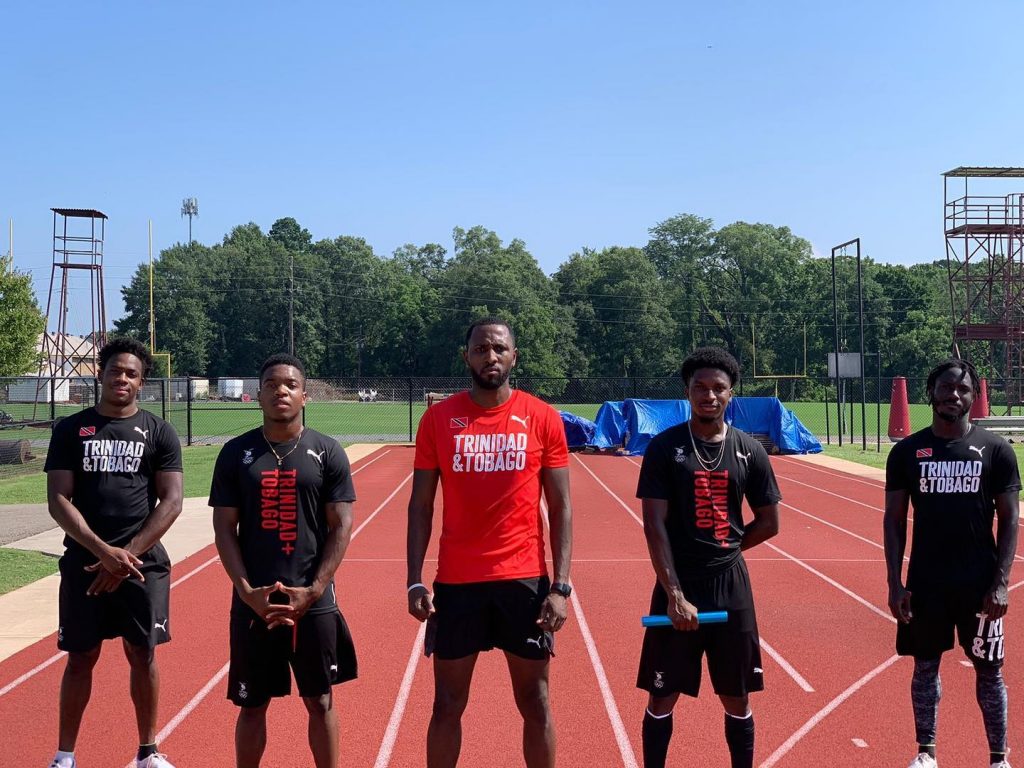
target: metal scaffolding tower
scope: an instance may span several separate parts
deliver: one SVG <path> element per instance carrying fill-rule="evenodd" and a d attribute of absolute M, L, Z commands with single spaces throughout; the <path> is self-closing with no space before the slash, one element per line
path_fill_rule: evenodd
<path fill-rule="evenodd" d="M 43 338 L 40 377 L 94 376 L 98 365 L 98 351 L 106 341 L 106 319 L 103 284 L 103 246 L 107 216 L 100 211 L 88 209 L 53 208 L 53 256 L 46 314 L 46 331 Z M 74 271 L 83 271 L 87 274 L 89 294 L 89 324 L 80 328 L 81 335 L 70 333 L 68 319 L 71 304 L 70 277 Z"/>
<path fill-rule="evenodd" d="M 1024 187 L 1024 167 L 959 167 L 944 173 L 944 226 L 954 349 L 967 346 L 976 359 L 983 354 L 1005 389 L 1007 410 L 1022 405 L 1024 390 L 1024 192 L 1019 191 L 996 195 L 970 195 L 968 188 L 968 179 L 988 179 L 987 186 L 995 186 L 991 180 L 1009 179 L 1018 190 Z M 963 178 L 963 195 L 952 189 L 950 180 Z"/>

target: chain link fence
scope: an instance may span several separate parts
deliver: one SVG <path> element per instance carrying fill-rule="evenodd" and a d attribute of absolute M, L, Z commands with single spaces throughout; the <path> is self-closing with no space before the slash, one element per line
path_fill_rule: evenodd
<path fill-rule="evenodd" d="M 308 379 L 307 388 L 309 399 L 304 415 L 306 425 L 344 442 L 412 442 L 419 420 L 429 403 L 466 389 L 466 377 L 347 377 Z M 892 378 L 843 379 L 839 381 L 811 377 L 742 379 L 734 392 L 739 397 L 778 397 L 823 444 L 860 444 L 871 448 L 887 441 Z M 184 445 L 217 445 L 263 423 L 257 401 L 258 381 L 255 377 L 210 379 L 186 378 L 150 380 L 140 390 L 140 405 L 173 424 Z M 0 380 L 0 477 L 41 470 L 54 422 L 95 403 L 98 392 L 97 382 L 83 377 L 44 378 L 25 376 Z M 664 377 L 565 378 L 513 377 L 513 387 L 536 395 L 557 408 L 593 420 L 602 402 L 628 399 L 682 399 L 682 383 L 678 376 Z M 929 425 L 931 414 L 925 395 L 925 378 L 907 379 L 912 430 Z M 988 389 L 993 412 L 1006 413 L 1006 385 L 998 382 Z"/>

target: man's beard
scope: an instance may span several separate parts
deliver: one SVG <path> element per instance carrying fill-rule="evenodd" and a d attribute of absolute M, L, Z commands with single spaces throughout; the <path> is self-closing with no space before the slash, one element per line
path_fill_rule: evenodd
<path fill-rule="evenodd" d="M 941 419 L 950 423 L 955 423 L 961 420 L 970 411 L 970 407 L 961 407 L 958 414 L 953 414 L 939 410 L 939 404 L 933 403 L 932 405 L 933 413 Z"/>
<path fill-rule="evenodd" d="M 512 369 L 507 370 L 497 379 L 485 379 L 473 369 L 470 369 L 472 379 L 476 385 L 482 389 L 489 390 L 495 390 L 501 388 L 509 378 Z"/>

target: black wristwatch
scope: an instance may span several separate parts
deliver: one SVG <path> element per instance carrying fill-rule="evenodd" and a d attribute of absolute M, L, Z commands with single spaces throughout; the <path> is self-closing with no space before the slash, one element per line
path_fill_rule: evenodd
<path fill-rule="evenodd" d="M 564 598 L 568 599 L 572 591 L 572 587 L 567 583 L 559 582 L 555 582 L 551 584 L 549 592 L 557 594 Z"/>

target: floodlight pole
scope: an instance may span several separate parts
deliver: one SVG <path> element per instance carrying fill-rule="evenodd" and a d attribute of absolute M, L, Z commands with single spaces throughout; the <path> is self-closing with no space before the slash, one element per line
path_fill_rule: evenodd
<path fill-rule="evenodd" d="M 294 356 L 294 323 L 293 310 L 294 288 L 294 254 L 289 248 L 290 264 L 289 297 L 289 309 L 288 313 L 289 331 L 289 353 Z"/>

